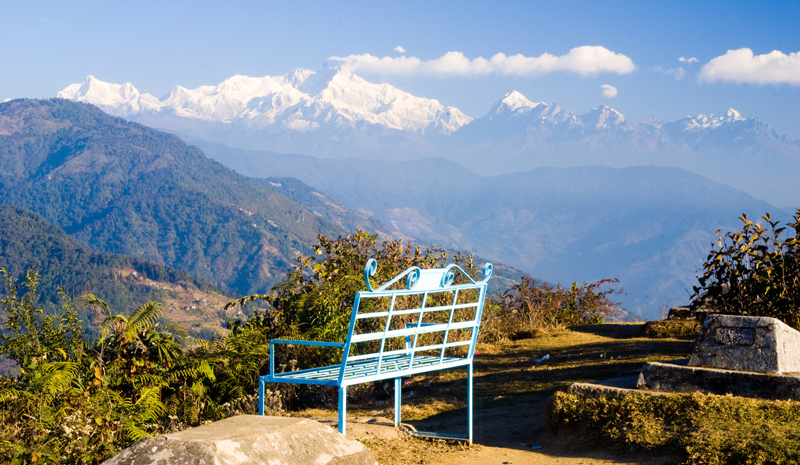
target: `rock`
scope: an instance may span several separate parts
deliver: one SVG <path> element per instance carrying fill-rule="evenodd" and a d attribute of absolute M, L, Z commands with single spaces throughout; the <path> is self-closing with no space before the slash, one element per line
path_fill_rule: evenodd
<path fill-rule="evenodd" d="M 249 415 L 242 415 L 171 434 L 155 436 L 134 445 L 103 463 L 113 465 L 201 465 L 267 464 L 272 465 L 376 465 L 376 462 L 364 445 L 356 441 L 348 439 L 329 427 L 308 419 Z"/>
<path fill-rule="evenodd" d="M 698 392 L 709 394 L 725 395 L 729 394 L 738 396 L 779 400 L 800 400 L 800 376 L 770 374 L 729 370 L 663 363 L 653 362 L 644 365 L 641 372 L 638 383 L 638 389 L 681 393 Z"/>
<path fill-rule="evenodd" d="M 777 319 L 764 317 L 724 315 L 711 315 L 706 318 L 689 362 L 690 366 L 701 366 L 732 370 L 739 370 L 763 373 L 782 374 L 800 372 L 800 333 Z"/>
<path fill-rule="evenodd" d="M 694 313 L 690 307 L 673 307 L 669 309 L 668 316 L 667 320 L 694 320 L 695 318 Z"/>

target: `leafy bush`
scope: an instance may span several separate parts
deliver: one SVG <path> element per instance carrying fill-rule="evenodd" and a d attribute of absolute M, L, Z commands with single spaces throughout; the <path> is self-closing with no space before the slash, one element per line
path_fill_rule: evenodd
<path fill-rule="evenodd" d="M 567 327 L 585 324 L 594 324 L 603 323 L 605 317 L 614 310 L 615 305 L 607 296 L 623 292 L 614 290 L 612 286 L 620 281 L 613 279 L 602 280 L 595 283 L 572 284 L 571 288 L 554 287 L 546 283 L 537 284 L 533 277 L 523 276 L 520 283 L 512 286 L 499 297 L 487 303 L 482 326 L 483 340 L 496 340 L 531 333 L 537 329 Z"/>
<path fill-rule="evenodd" d="M 747 219 L 747 214 L 740 217 L 743 224 L 742 230 L 734 233 L 728 232 L 718 238 L 703 266 L 703 274 L 699 279 L 699 286 L 694 287 L 695 306 L 711 306 L 719 313 L 774 317 L 781 320 L 793 327 L 800 328 L 800 209 L 797 209 L 792 222 L 788 223 L 788 228 L 782 227 L 767 214 L 763 217 L 768 229 Z M 783 237 L 783 232 L 788 232 L 787 237 Z"/>
<path fill-rule="evenodd" d="M 38 274 L 32 269 L 20 285 L 3 270 L 7 296 L 2 300 L 0 312 L 5 318 L 0 343 L 0 354 L 16 362 L 21 373 L 17 376 L 0 376 L 0 409 L 3 413 L 0 431 L 0 461 L 6 463 L 98 463 L 135 442 L 154 433 L 172 431 L 229 416 L 237 410 L 254 411 L 253 395 L 256 380 L 268 356 L 263 333 L 247 329 L 211 342 L 195 341 L 198 345 L 188 350 L 180 345 L 189 338 L 182 328 L 161 322 L 162 306 L 152 302 L 138 308 L 128 317 L 113 313 L 106 303 L 91 294 L 84 294 L 74 302 L 62 294 L 64 304 L 60 315 L 46 315 L 37 302 Z M 87 310 L 103 317 L 99 339 L 86 339 L 78 314 Z"/>
<path fill-rule="evenodd" d="M 264 299 L 272 307 L 267 318 L 272 332 L 293 339 L 344 342 L 348 330 L 355 294 L 365 289 L 364 268 L 369 258 L 376 259 L 378 266 L 374 282 L 385 283 L 411 266 L 423 268 L 440 267 L 445 265 L 448 257 L 445 251 L 422 250 L 411 243 L 400 240 L 380 241 L 377 236 L 359 230 L 359 232 L 333 240 L 318 235 L 319 242 L 314 248 L 316 256 L 300 256 L 284 282 L 276 286 L 267 294 L 250 295 L 227 305 L 241 304 L 254 299 Z M 341 354 L 333 354 L 330 350 L 299 346 L 291 348 L 295 351 L 295 360 L 302 360 L 304 364 L 329 363 L 340 360 Z M 469 273 L 477 273 L 470 257 L 457 254 L 452 259 Z"/>
<path fill-rule="evenodd" d="M 758 464 L 797 463 L 800 459 L 800 401 L 774 401 L 728 396 L 706 395 L 697 393 L 650 396 L 642 394 L 591 397 L 559 392 L 553 396 L 547 412 L 548 423 L 553 432 L 577 434 L 587 446 L 611 444 L 624 449 L 632 447 L 676 454 L 684 463 L 701 464 Z"/>

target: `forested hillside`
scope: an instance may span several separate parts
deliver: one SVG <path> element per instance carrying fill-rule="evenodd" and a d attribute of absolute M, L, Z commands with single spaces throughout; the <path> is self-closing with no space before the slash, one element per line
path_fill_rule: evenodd
<path fill-rule="evenodd" d="M 142 259 L 123 255 L 95 252 L 80 244 L 58 227 L 49 223 L 37 213 L 11 206 L 0 206 L 0 267 L 5 268 L 10 276 L 20 282 L 30 267 L 34 266 L 41 276 L 39 291 L 42 306 L 47 313 L 53 313 L 64 303 L 58 292 L 62 287 L 71 298 L 88 291 L 98 296 L 119 312 L 129 314 L 137 307 L 151 301 L 163 302 L 168 318 L 184 325 L 192 334 L 209 337 L 218 334 L 215 328 L 221 328 L 226 315 L 219 312 L 232 295 L 223 295 L 219 289 L 182 271 Z M 85 322 L 84 328 L 92 335 L 96 332 L 96 315 L 81 314 L 81 320 Z"/>
<path fill-rule="evenodd" d="M 33 210 L 96 251 L 132 255 L 187 271 L 200 278 L 240 293 L 262 292 L 276 282 L 297 255 L 309 252 L 318 232 L 332 237 L 344 233 L 346 229 L 328 221 L 268 187 L 253 182 L 205 156 L 199 149 L 186 144 L 177 137 L 108 115 L 93 106 L 57 99 L 53 100 L 15 100 L 0 104 L 0 191 L 3 203 Z"/>

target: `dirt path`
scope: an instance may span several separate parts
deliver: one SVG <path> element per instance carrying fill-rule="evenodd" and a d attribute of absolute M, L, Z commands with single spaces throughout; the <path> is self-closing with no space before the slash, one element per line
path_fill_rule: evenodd
<path fill-rule="evenodd" d="M 627 451 L 598 451 L 575 447 L 568 439 L 556 439 L 547 434 L 545 418 L 546 401 L 492 409 L 491 415 L 485 415 L 482 421 L 483 428 L 475 428 L 475 444 L 471 447 L 455 443 L 414 439 L 394 429 L 392 420 L 382 417 L 357 417 L 348 422 L 348 437 L 361 441 L 370 448 L 377 461 L 384 465 L 397 464 L 464 465 L 501 464 L 541 464 L 545 465 L 558 464 L 570 465 L 585 464 L 618 464 L 661 465 L 675 463 L 675 459 L 668 456 L 654 456 L 645 452 Z M 337 420 L 334 415 L 318 419 L 333 428 L 337 428 Z M 466 428 L 466 424 L 455 422 L 447 428 L 455 430 L 460 426 Z M 422 427 L 422 422 L 413 422 Z"/>

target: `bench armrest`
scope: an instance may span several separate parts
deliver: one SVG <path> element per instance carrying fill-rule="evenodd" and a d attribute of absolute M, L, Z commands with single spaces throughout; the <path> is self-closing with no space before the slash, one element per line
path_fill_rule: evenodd
<path fill-rule="evenodd" d="M 290 344 L 297 345 L 316 346 L 329 347 L 344 348 L 345 344 L 341 343 L 316 341 L 290 340 L 274 339 L 270 341 L 270 376 L 274 375 L 274 344 Z"/>
<path fill-rule="evenodd" d="M 318 341 L 289 340 L 274 339 L 270 341 L 270 345 L 278 343 L 285 344 L 304 345 L 315 346 L 336 347 L 343 348 L 345 344 L 343 343 L 326 342 Z"/>

